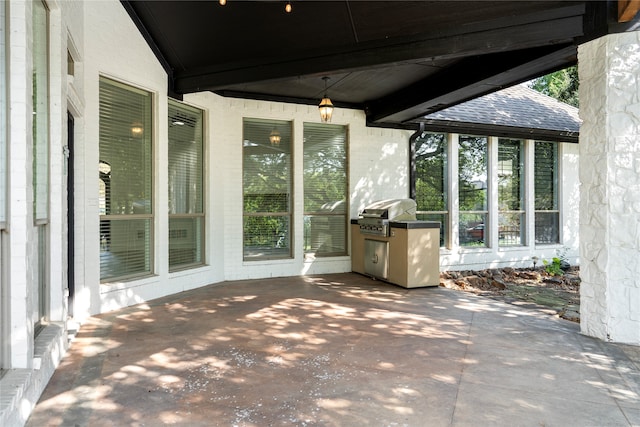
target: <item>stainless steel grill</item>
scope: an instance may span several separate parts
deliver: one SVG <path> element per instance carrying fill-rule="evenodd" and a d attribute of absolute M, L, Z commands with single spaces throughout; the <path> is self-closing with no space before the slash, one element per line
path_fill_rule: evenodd
<path fill-rule="evenodd" d="M 361 213 L 358 219 L 351 219 L 352 252 L 351 257 L 353 271 L 396 284 L 408 288 L 439 285 L 439 247 L 440 223 L 416 220 L 416 201 L 409 199 L 391 199 L 376 202 L 366 207 Z"/>
<path fill-rule="evenodd" d="M 362 212 L 358 220 L 359 229 L 361 233 L 365 234 L 381 236 L 389 236 L 390 231 L 389 226 L 390 221 L 416 221 L 416 202 L 411 199 L 389 199 L 375 202 L 365 208 Z"/>

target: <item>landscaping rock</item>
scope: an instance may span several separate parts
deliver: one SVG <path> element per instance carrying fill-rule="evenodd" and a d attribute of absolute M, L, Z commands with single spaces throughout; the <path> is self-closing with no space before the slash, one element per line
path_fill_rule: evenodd
<path fill-rule="evenodd" d="M 486 279 L 480 276 L 476 275 L 465 276 L 466 281 L 472 286 L 478 288 L 483 288 L 487 281 Z"/>
<path fill-rule="evenodd" d="M 504 290 L 506 289 L 506 285 L 501 281 L 494 278 L 494 279 L 490 281 L 492 287 L 500 290 Z"/>

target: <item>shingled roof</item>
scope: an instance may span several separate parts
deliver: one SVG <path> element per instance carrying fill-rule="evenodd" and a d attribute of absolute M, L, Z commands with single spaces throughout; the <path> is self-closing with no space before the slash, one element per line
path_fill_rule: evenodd
<path fill-rule="evenodd" d="M 425 123 L 425 130 L 440 132 L 476 134 L 564 142 L 578 142 L 579 130 L 581 122 L 578 115 L 578 109 L 522 85 L 518 85 L 427 115 L 418 121 Z"/>

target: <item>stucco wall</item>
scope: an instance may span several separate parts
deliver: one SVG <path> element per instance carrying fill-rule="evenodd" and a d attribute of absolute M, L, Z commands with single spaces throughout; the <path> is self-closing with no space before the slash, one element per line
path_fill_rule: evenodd
<path fill-rule="evenodd" d="M 621 342 L 640 344 L 640 206 L 640 75 L 640 31 L 607 36 L 579 46 L 581 117 L 583 121 L 580 137 L 580 177 L 582 185 L 580 212 L 580 250 L 582 259 L 581 310 L 581 328 L 584 333 L 603 339 Z"/>

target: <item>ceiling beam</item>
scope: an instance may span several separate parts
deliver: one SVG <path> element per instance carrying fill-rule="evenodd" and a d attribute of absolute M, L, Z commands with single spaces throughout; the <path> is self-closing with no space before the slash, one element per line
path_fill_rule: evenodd
<path fill-rule="evenodd" d="M 576 63 L 577 48 L 573 45 L 565 45 L 561 47 L 548 47 L 532 49 L 523 51 L 482 56 L 465 59 L 440 73 L 409 86 L 392 94 L 364 105 L 368 123 L 373 124 L 394 122 L 399 125 L 421 118 L 429 114 L 495 91 Z"/>
<path fill-rule="evenodd" d="M 553 15 L 549 13 L 503 18 L 495 26 L 478 30 L 478 26 L 460 26 L 450 29 L 448 33 L 424 34 L 410 39 L 390 40 L 356 44 L 340 50 L 327 50 L 319 52 L 311 52 L 303 56 L 272 58 L 264 62 L 248 62 L 207 68 L 198 71 L 175 72 L 175 90 L 180 93 L 187 93 L 208 90 L 218 90 L 230 85 L 295 77 L 303 75 L 316 75 L 338 73 L 423 59 L 459 58 L 471 55 L 481 55 L 572 42 L 575 38 L 583 35 L 584 4 L 577 4 L 562 8 L 560 13 Z"/>
<path fill-rule="evenodd" d="M 634 19 L 640 10 L 640 0 L 618 0 L 618 22 L 628 22 Z"/>

